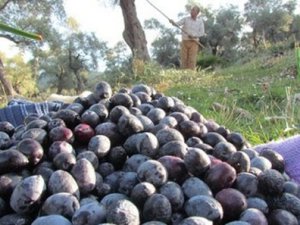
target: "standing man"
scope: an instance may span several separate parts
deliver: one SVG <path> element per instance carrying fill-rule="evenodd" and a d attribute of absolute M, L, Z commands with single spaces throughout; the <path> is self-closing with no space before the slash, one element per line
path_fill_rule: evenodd
<path fill-rule="evenodd" d="M 175 22 L 172 20 L 168 21 L 173 25 L 179 27 L 181 27 L 182 32 L 181 53 L 181 68 L 184 69 L 188 69 L 195 70 L 196 66 L 197 56 L 199 49 L 199 37 L 204 36 L 205 32 L 204 27 L 204 23 L 202 19 L 203 18 L 197 17 L 200 12 L 200 8 L 198 6 L 194 6 L 191 10 L 190 15 L 189 17 L 186 17 L 177 22 Z"/>

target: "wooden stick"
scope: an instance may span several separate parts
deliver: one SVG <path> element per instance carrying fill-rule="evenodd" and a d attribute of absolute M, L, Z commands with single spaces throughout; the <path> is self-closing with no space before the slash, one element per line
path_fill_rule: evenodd
<path fill-rule="evenodd" d="M 42 36 L 40 35 L 27 32 L 14 28 L 0 22 L 0 30 L 6 31 L 11 33 L 25 37 L 32 39 L 41 41 L 42 40 Z"/>

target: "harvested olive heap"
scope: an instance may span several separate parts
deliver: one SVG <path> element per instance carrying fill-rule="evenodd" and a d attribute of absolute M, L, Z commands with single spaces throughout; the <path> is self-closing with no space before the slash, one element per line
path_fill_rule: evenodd
<path fill-rule="evenodd" d="M 285 171 L 283 157 L 271 149 L 265 149 L 259 153 L 254 150 L 241 134 L 233 132 L 213 121 L 205 119 L 201 113 L 174 97 L 167 96 L 144 84 L 139 84 L 129 88 L 124 88 L 114 93 L 108 83 L 101 80 L 87 97 L 79 97 L 72 103 L 57 111 L 41 116 L 29 115 L 24 119 L 24 124 L 14 128 L 9 122 L 0 122 L 0 224 L 35 225 L 85 225 L 118 224 L 136 225 L 140 224 L 209 225 L 248 225 L 298 225 L 300 217 L 299 185 L 288 177 Z"/>

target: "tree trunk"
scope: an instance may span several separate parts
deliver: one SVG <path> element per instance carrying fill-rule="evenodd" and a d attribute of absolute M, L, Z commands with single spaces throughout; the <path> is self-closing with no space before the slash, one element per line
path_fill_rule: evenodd
<path fill-rule="evenodd" d="M 77 71 L 73 71 L 75 75 L 77 83 L 76 86 L 76 92 L 77 94 L 81 93 L 84 89 L 84 83 L 83 79 L 80 74 L 79 71 L 80 70 L 75 70 Z"/>
<path fill-rule="evenodd" d="M 83 58 L 82 60 L 79 53 L 77 56 L 73 56 L 72 54 L 72 50 L 70 48 L 69 50 L 69 67 L 71 71 L 73 71 L 74 74 L 76 79 L 76 93 L 79 93 L 83 91 L 84 87 L 83 77 L 81 77 L 80 72 L 83 68 Z"/>
<path fill-rule="evenodd" d="M 12 85 L 6 78 L 5 75 L 3 63 L 0 57 L 0 81 L 3 86 L 5 94 L 5 95 L 9 96 L 13 96 L 17 94 Z"/>
<path fill-rule="evenodd" d="M 218 47 L 219 46 L 212 46 L 212 53 L 215 57 L 217 55 L 218 49 L 217 51 Z"/>
<path fill-rule="evenodd" d="M 148 61 L 151 59 L 150 58 L 147 47 L 147 43 L 144 31 L 137 17 L 135 2 L 135 0 L 121 0 L 120 2 L 120 6 L 122 10 L 124 20 L 125 28 L 123 32 L 123 38 L 130 48 L 132 52 L 133 58 L 135 58 L 144 61 Z"/>
<path fill-rule="evenodd" d="M 265 49 L 267 48 L 266 39 L 266 33 L 264 29 L 262 32 L 262 42 Z"/>
<path fill-rule="evenodd" d="M 56 92 L 57 94 L 61 94 L 63 90 L 64 86 L 64 77 L 65 75 L 64 68 L 59 66 L 59 68 L 60 70 L 58 74 L 56 74 L 56 76 L 58 80 L 57 86 L 57 90 Z"/>
<path fill-rule="evenodd" d="M 258 43 L 257 36 L 256 28 L 254 28 L 253 31 L 252 35 L 253 41 L 253 45 L 255 49 L 258 47 Z"/>

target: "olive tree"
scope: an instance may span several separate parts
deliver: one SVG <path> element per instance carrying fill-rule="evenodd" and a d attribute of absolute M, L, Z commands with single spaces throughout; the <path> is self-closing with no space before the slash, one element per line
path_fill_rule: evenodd
<path fill-rule="evenodd" d="M 293 13 L 296 7 L 296 0 L 291 0 L 285 3 L 281 0 L 248 0 L 244 8 L 246 21 L 248 25 L 252 28 L 252 34 L 253 44 L 256 49 L 262 43 L 265 47 L 267 41 L 271 42 L 282 41 L 288 35 L 284 35 L 288 33 L 293 20 Z"/>
<path fill-rule="evenodd" d="M 33 41 L 11 33 L 4 32 L 0 32 L 0 37 L 1 37 L 13 42 L 21 48 L 25 48 L 29 47 L 31 49 L 35 47 L 40 47 L 46 43 L 48 38 L 51 34 L 50 30 L 52 29 L 53 25 L 61 21 L 65 18 L 65 11 L 63 5 L 63 0 L 33 0 L 29 1 L 21 0 L 5 0 L 0 2 L 0 21 L 12 27 L 18 28 L 29 32 L 41 34 L 45 40 L 43 42 L 39 42 Z M 2 60 L 0 60 L 0 80 L 2 84 L 7 95 L 15 95 L 16 91 L 10 81 L 7 77 L 3 66 Z"/>
<path fill-rule="evenodd" d="M 11 96 L 16 95 L 16 92 L 11 83 L 7 78 L 4 67 L 4 64 L 1 58 L 0 59 L 0 81 L 3 87 L 4 93 L 2 94 L 6 95 L 10 95 Z"/>
<path fill-rule="evenodd" d="M 216 12 L 212 13 L 208 11 L 206 13 L 206 17 L 207 19 L 205 23 L 208 44 L 211 49 L 213 55 L 216 55 L 226 57 L 227 59 L 231 57 L 230 53 L 231 53 L 234 48 L 239 44 L 239 36 L 241 32 L 243 24 L 243 19 L 237 6 L 229 5 L 229 6 L 220 8 Z"/>
<path fill-rule="evenodd" d="M 21 95 L 30 96 L 35 95 L 37 92 L 36 83 L 33 77 L 32 76 L 30 65 L 27 64 L 24 59 L 21 55 L 16 55 L 12 57 L 9 57 L 1 56 L 3 59 L 5 63 L 5 70 L 8 77 L 17 93 Z M 19 75 L 22 74 L 22 76 Z"/>
<path fill-rule="evenodd" d="M 57 38 L 55 43 L 51 43 L 49 51 L 42 51 L 39 55 L 39 82 L 42 87 L 44 83 L 51 84 L 52 89 L 53 88 L 57 87 L 57 93 L 61 93 L 65 89 L 75 89 L 76 93 L 80 93 L 85 89 L 88 73 L 95 70 L 98 70 L 99 60 L 104 57 L 107 50 L 107 44 L 98 40 L 94 33 L 72 32 L 68 35 L 61 35 L 60 38 Z"/>
<path fill-rule="evenodd" d="M 291 28 L 291 32 L 294 37 L 294 39 L 296 42 L 300 42 L 300 15 L 298 15 L 294 17 L 293 22 Z"/>
<path fill-rule="evenodd" d="M 123 73 L 123 71 L 126 75 L 130 70 L 130 66 L 132 59 L 132 55 L 131 57 L 129 50 L 128 52 L 128 47 L 123 41 L 119 41 L 116 45 L 111 48 L 109 48 L 106 52 L 104 59 L 106 67 L 105 72 L 106 75 L 113 76 L 116 74 Z"/>

